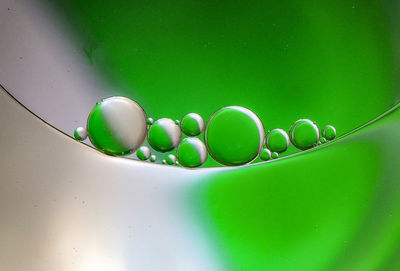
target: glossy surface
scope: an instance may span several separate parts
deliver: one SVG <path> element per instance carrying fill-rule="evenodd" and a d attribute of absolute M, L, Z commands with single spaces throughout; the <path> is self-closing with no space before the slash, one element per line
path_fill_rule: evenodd
<path fill-rule="evenodd" d="M 207 149 L 210 155 L 218 162 L 224 165 L 233 166 L 246 164 L 254 160 L 258 155 L 264 143 L 265 138 L 263 125 L 257 116 L 251 111 L 243 107 L 235 106 L 231 106 L 220 109 L 213 114 L 207 122 L 206 129 L 204 136 Z"/>

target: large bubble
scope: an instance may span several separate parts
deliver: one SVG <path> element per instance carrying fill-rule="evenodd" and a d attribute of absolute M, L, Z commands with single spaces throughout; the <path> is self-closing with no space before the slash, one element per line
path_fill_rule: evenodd
<path fill-rule="evenodd" d="M 135 102 L 128 98 L 116 96 L 104 99 L 95 106 L 88 117 L 87 127 L 89 138 L 93 145 L 100 150 L 108 154 L 121 156 L 130 154 L 138 149 L 143 143 L 146 137 L 147 131 L 146 115 L 142 108 Z"/>
<path fill-rule="evenodd" d="M 224 165 L 235 166 L 249 163 L 255 159 L 263 147 L 265 137 L 263 125 L 257 115 L 248 109 L 238 106 L 230 106 L 221 109 L 214 113 L 208 121 L 205 133 L 205 140 L 208 152 L 218 162 Z"/>

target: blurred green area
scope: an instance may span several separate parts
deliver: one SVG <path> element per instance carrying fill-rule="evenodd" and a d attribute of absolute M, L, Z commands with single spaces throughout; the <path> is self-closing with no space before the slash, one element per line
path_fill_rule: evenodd
<path fill-rule="evenodd" d="M 124 95 L 140 103 L 150 117 L 155 119 L 166 117 L 180 120 L 186 113 L 197 112 L 206 120 L 219 108 L 231 105 L 239 105 L 251 109 L 260 117 L 266 129 L 281 128 L 287 131 L 293 122 L 301 118 L 309 118 L 322 127 L 328 124 L 334 125 L 340 135 L 357 127 L 391 107 L 396 102 L 397 92 L 394 35 L 392 22 L 388 12 L 389 2 L 376 0 L 366 1 L 357 0 L 321 1 L 288 0 L 278 1 L 225 1 L 163 0 L 141 1 L 124 0 L 106 1 L 74 0 L 50 1 L 82 42 L 82 47 L 94 69 L 115 86 L 108 95 Z M 215 166 L 210 156 L 205 166 Z M 291 147 L 286 154 L 294 153 L 295 149 Z"/>
<path fill-rule="evenodd" d="M 323 270 L 352 271 L 399 270 L 400 262 L 400 169 L 398 165 L 400 149 L 398 142 L 400 135 L 400 112 L 398 109 L 384 118 L 358 131 L 336 141 L 296 155 L 290 158 L 198 176 L 202 180 L 194 183 L 189 190 L 191 206 L 190 212 L 198 221 L 213 247 L 216 255 L 221 258 L 225 270 Z"/>

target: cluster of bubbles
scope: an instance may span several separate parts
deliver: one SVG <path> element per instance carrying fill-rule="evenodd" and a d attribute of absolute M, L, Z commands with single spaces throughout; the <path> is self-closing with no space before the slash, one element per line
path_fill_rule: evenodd
<path fill-rule="evenodd" d="M 187 114 L 180 120 L 174 120 L 167 118 L 162 118 L 155 121 L 146 114 L 139 104 L 128 98 L 116 96 L 104 99 L 97 103 L 89 115 L 86 128 L 78 127 L 74 133 L 74 137 L 81 142 L 88 137 L 94 146 L 104 153 L 117 156 L 125 156 L 135 152 L 138 159 L 144 161 L 157 162 L 157 156 L 151 152 L 149 147 L 143 145 L 146 137 L 150 146 L 157 152 L 165 153 L 176 150 L 176 155 L 170 154 L 160 162 L 169 165 L 179 165 L 190 168 L 199 167 L 206 162 L 208 154 L 220 164 L 228 166 L 237 166 L 250 163 L 258 157 L 264 161 L 278 158 L 280 154 L 288 150 L 290 143 L 299 150 L 306 150 L 334 139 L 337 135 L 334 127 L 330 125 L 325 126 L 321 134 L 318 127 L 313 121 L 306 119 L 301 119 L 297 121 L 290 127 L 289 134 L 283 129 L 275 129 L 265 132 L 262 122 L 255 113 L 246 108 L 239 106 L 230 106 L 219 109 L 209 119 L 206 124 L 201 116 L 196 113 Z M 204 142 L 198 138 L 204 131 Z M 183 133 L 186 137 L 182 140 Z"/>

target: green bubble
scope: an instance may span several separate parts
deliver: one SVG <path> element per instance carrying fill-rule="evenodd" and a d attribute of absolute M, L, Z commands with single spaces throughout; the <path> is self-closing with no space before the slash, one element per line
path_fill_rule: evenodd
<path fill-rule="evenodd" d="M 180 142 L 181 138 L 181 131 L 179 127 L 172 119 L 163 118 L 154 122 L 154 124 L 150 127 L 148 135 L 148 140 L 151 146 L 156 150 L 160 152 L 167 152 L 172 150 L 177 147 Z"/>
<path fill-rule="evenodd" d="M 328 125 L 324 127 L 322 133 L 323 137 L 327 139 L 325 140 L 333 140 L 336 136 L 336 130 L 332 125 Z"/>
<path fill-rule="evenodd" d="M 135 102 L 127 98 L 118 96 L 105 99 L 95 105 L 88 118 L 87 127 L 89 138 L 92 143 L 95 147 L 103 152 L 108 154 L 121 156 L 130 154 L 142 145 L 146 137 L 147 132 L 146 115 L 142 108 Z"/>
<path fill-rule="evenodd" d="M 179 120 L 175 120 L 175 124 L 179 126 L 180 126 L 180 121 Z"/>
<path fill-rule="evenodd" d="M 155 163 L 157 159 L 156 154 L 155 156 L 154 154 L 150 156 L 149 161 L 154 163 L 154 161 Z"/>
<path fill-rule="evenodd" d="M 271 157 L 272 159 L 276 159 L 279 158 L 279 153 L 275 152 L 272 152 Z"/>
<path fill-rule="evenodd" d="M 166 163 L 169 165 L 174 165 L 176 162 L 176 156 L 172 154 L 169 154 L 166 159 Z"/>
<path fill-rule="evenodd" d="M 188 136 L 196 136 L 202 133 L 204 129 L 204 121 L 202 117 L 199 114 L 195 113 L 191 113 L 189 114 L 188 114 L 183 118 L 181 122 L 181 126 L 182 132 L 186 134 Z"/>
<path fill-rule="evenodd" d="M 190 137 L 184 139 L 177 148 L 177 152 L 178 160 L 182 166 L 192 168 L 198 167 L 204 164 L 207 158 L 207 151 L 206 147 L 203 142 L 199 139 L 194 137 Z"/>
<path fill-rule="evenodd" d="M 205 137 L 206 147 L 211 156 L 218 162 L 224 165 L 235 166 L 249 163 L 257 157 L 263 146 L 265 137 L 263 125 L 257 116 L 251 111 L 243 107 L 237 106 L 230 106 L 221 109 L 214 113 L 208 121 L 204 137 Z"/>
<path fill-rule="evenodd" d="M 87 130 L 83 127 L 79 127 L 75 129 L 74 134 L 75 139 L 80 140 L 78 141 L 82 141 L 86 139 L 88 135 Z"/>
<path fill-rule="evenodd" d="M 166 159 L 163 159 L 162 162 L 162 164 L 167 164 Z"/>
<path fill-rule="evenodd" d="M 327 142 L 327 140 L 323 137 L 321 137 L 320 140 L 321 144 L 323 144 Z"/>
<path fill-rule="evenodd" d="M 311 148 L 316 145 L 319 139 L 319 130 L 317 126 L 311 121 L 307 119 L 300 119 L 293 124 L 290 129 L 289 136 L 292 143 L 295 147 L 299 149 L 304 150 Z"/>
<path fill-rule="evenodd" d="M 151 154 L 151 153 L 150 149 L 146 146 L 141 146 L 143 147 L 140 147 L 136 153 L 136 154 L 138 158 L 139 159 L 144 161 L 145 160 L 149 159 L 149 158 Z"/>
<path fill-rule="evenodd" d="M 285 131 L 281 129 L 274 129 L 269 132 L 268 133 L 266 137 L 266 147 L 273 152 L 281 153 L 287 150 L 289 146 L 289 142 L 290 142 L 288 134 Z"/>
<path fill-rule="evenodd" d="M 261 160 L 266 161 L 267 161 L 271 159 L 271 151 L 269 149 L 265 148 L 260 152 L 259 156 Z"/>
<path fill-rule="evenodd" d="M 152 125 L 154 122 L 153 118 L 149 117 L 147 120 L 147 124 L 150 125 Z"/>

